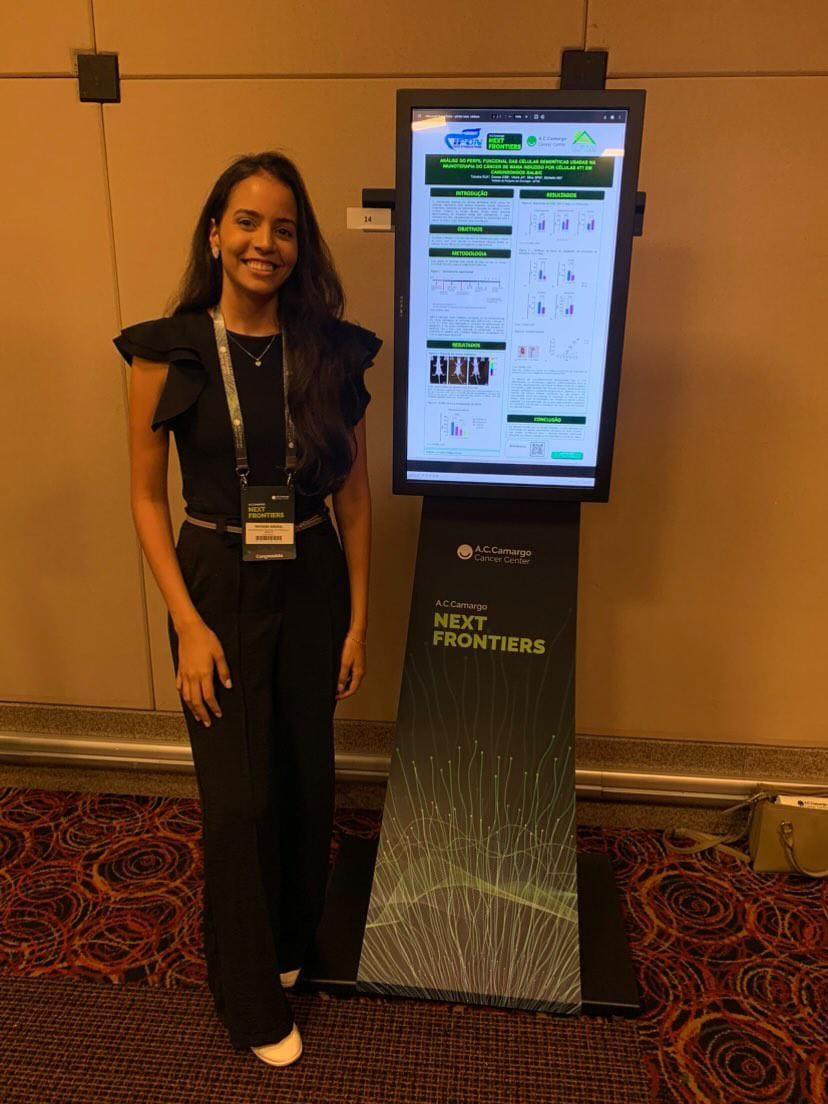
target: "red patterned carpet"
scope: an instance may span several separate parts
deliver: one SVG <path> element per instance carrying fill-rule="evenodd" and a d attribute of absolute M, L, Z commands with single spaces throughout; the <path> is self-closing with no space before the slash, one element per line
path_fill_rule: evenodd
<path fill-rule="evenodd" d="M 734 860 L 715 855 L 691 858 L 666 854 L 657 831 L 580 829 L 579 848 L 609 854 L 625 906 L 625 918 L 646 1010 L 634 1025 L 618 1024 L 619 1037 L 633 1030 L 645 1069 L 651 1104 L 822 1104 L 828 1101 L 828 933 L 826 884 L 807 879 L 757 875 Z M 200 942 L 201 849 L 199 803 L 190 799 L 136 797 L 0 788 L 0 971 L 6 979 L 83 979 L 189 990 L 206 985 Z M 378 813 L 342 811 L 338 814 L 334 850 L 342 833 L 375 835 L 379 829 Z M 598 1086 L 595 1100 L 624 1098 Z M 523 1096 L 522 1100 L 551 1100 L 557 1096 Z"/>

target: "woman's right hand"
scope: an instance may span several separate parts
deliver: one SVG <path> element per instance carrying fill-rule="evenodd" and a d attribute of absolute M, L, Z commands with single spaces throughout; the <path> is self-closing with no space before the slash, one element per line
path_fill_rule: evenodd
<path fill-rule="evenodd" d="M 176 679 L 176 687 L 195 718 L 209 728 L 211 723 L 207 705 L 218 718 L 222 714 L 215 696 L 213 672 L 214 664 L 220 680 L 227 688 L 231 687 L 230 673 L 222 647 L 216 634 L 201 620 L 178 631 L 178 671 Z"/>

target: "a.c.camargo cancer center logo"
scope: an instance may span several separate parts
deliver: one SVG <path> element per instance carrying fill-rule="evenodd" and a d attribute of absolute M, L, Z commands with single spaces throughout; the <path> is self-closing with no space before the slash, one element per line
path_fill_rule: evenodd
<path fill-rule="evenodd" d="M 509 548 L 497 545 L 479 544 L 473 546 L 464 542 L 457 547 L 456 554 L 461 560 L 466 561 L 473 559 L 478 563 L 512 564 L 525 566 L 531 563 L 533 551 L 528 549 Z"/>

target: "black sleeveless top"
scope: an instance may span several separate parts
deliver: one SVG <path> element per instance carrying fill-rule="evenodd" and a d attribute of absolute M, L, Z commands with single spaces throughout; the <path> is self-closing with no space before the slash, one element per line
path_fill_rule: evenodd
<path fill-rule="evenodd" d="M 182 473 L 184 499 L 191 514 L 218 515 L 239 524 L 240 496 L 232 432 L 211 317 L 205 309 L 151 320 L 127 327 L 112 341 L 130 366 L 134 357 L 169 363 L 168 376 L 152 420 L 153 431 L 165 423 L 174 434 Z M 285 460 L 284 395 L 281 342 L 278 335 L 259 366 L 237 346 L 236 341 L 258 357 L 267 347 L 272 337 L 253 337 L 229 331 L 233 337 L 228 341 L 245 430 L 251 485 L 281 482 Z M 346 425 L 352 427 L 360 420 L 371 397 L 362 378 L 383 343 L 374 333 L 352 323 L 338 321 L 333 324 L 346 366 L 341 383 L 341 404 Z M 325 497 L 296 494 L 296 521 L 300 521 L 322 510 Z"/>

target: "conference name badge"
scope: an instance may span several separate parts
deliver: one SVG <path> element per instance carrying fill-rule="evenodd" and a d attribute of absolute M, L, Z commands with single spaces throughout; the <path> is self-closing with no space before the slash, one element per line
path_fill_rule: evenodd
<path fill-rule="evenodd" d="M 283 560 L 296 558 L 295 528 L 295 501 L 293 488 L 285 485 L 269 486 L 246 486 L 242 488 L 241 512 L 243 531 L 243 561 Z"/>

